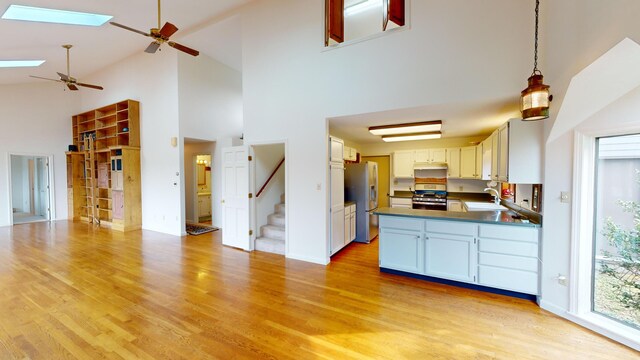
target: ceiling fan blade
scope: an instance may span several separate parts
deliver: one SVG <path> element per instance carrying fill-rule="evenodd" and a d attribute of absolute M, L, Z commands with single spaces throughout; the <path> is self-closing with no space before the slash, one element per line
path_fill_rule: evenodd
<path fill-rule="evenodd" d="M 111 25 L 130 31 L 143 35 L 148 37 L 152 36 L 150 34 L 121 24 L 113 22 L 110 22 Z"/>
<path fill-rule="evenodd" d="M 150 53 L 154 53 L 159 49 L 160 45 L 160 43 L 156 42 L 152 42 L 145 50 L 145 52 Z"/>
<path fill-rule="evenodd" d="M 62 81 L 68 81 L 71 79 L 68 76 L 59 72 L 57 72 L 57 73 Z"/>
<path fill-rule="evenodd" d="M 30 77 L 40 79 L 52 81 L 58 82 L 62 82 L 62 81 L 58 79 L 54 79 L 42 77 L 30 75 Z"/>
<path fill-rule="evenodd" d="M 169 40 L 168 45 L 176 49 L 184 52 L 193 56 L 197 56 L 199 55 L 199 51 L 195 50 L 180 44 L 170 41 Z"/>
<path fill-rule="evenodd" d="M 71 90 L 74 91 L 78 90 L 78 87 L 74 85 L 76 84 L 71 83 L 67 83 L 67 87 Z"/>
<path fill-rule="evenodd" d="M 76 85 L 80 86 L 94 89 L 99 90 L 103 90 L 103 87 L 101 86 L 89 84 L 83 83 L 76 83 Z"/>
<path fill-rule="evenodd" d="M 178 31 L 178 28 L 174 25 L 168 22 L 164 24 L 164 25 L 160 30 L 159 32 L 163 37 L 167 39 L 176 32 Z"/>

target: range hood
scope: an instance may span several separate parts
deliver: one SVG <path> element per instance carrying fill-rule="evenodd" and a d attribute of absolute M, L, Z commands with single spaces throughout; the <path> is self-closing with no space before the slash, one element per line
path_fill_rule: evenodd
<path fill-rule="evenodd" d="M 414 170 L 435 170 L 448 169 L 448 167 L 446 163 L 425 163 L 427 162 L 421 163 L 418 162 L 414 164 Z"/>

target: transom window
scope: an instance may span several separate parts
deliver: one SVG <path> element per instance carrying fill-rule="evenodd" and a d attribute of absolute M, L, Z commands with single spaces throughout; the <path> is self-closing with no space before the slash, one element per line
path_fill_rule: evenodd
<path fill-rule="evenodd" d="M 405 0 L 325 0 L 326 4 L 325 17 L 326 17 L 325 28 L 325 46 L 342 43 L 346 41 L 361 39 L 373 35 L 378 34 L 391 29 L 404 26 L 406 14 Z"/>

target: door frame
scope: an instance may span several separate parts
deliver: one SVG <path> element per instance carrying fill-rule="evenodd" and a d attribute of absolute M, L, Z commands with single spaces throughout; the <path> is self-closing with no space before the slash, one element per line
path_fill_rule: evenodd
<path fill-rule="evenodd" d="M 283 144 L 285 161 L 284 187 L 285 199 L 287 199 L 287 195 L 289 191 L 289 166 L 287 166 L 287 160 L 289 157 L 289 147 L 287 139 L 283 139 L 279 140 L 271 140 L 247 142 L 250 153 L 253 158 L 249 165 L 250 177 L 250 192 L 254 194 L 256 193 L 257 187 L 255 176 L 256 168 L 256 162 L 254 146 L 269 145 L 276 145 Z M 253 196 L 250 200 L 250 223 L 249 221 L 250 229 L 254 231 L 250 239 L 252 249 L 255 249 L 255 242 L 259 229 L 257 229 L 257 208 L 256 203 L 257 197 Z M 290 215 L 289 206 L 285 206 L 285 257 L 288 257 L 289 253 L 289 223 Z"/>
<path fill-rule="evenodd" d="M 51 154 L 36 153 L 16 152 L 7 152 L 7 159 L 8 169 L 7 173 L 8 195 L 8 203 L 9 225 L 14 227 L 13 212 L 13 190 L 11 164 L 11 156 L 37 157 L 46 158 L 48 163 L 48 169 L 49 187 L 48 191 L 49 205 L 49 216 L 48 220 L 44 220 L 41 222 L 52 222 L 56 217 L 55 194 L 54 171 L 53 173 L 54 165 L 54 156 Z"/>

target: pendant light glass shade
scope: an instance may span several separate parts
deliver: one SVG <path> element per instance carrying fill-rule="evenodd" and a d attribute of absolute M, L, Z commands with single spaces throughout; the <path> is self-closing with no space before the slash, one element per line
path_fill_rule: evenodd
<path fill-rule="evenodd" d="M 528 87 L 521 92 L 521 109 L 523 120 L 532 121 L 545 119 L 549 117 L 550 96 L 549 91 L 550 86 L 543 84 L 543 76 L 540 74 L 535 74 L 528 78 Z"/>

